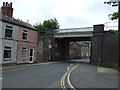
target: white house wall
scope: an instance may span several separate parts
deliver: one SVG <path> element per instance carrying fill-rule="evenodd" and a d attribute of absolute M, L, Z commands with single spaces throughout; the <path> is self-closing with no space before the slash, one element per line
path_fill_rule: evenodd
<path fill-rule="evenodd" d="M 2 55 L 3 57 L 2 52 L 2 22 L 0 20 L 0 64 L 3 64 L 2 63 Z M 0 80 L 0 90 L 2 90 L 2 80 Z M 2 79 L 2 72 L 0 72 L 0 76 Z M 2 17 L 1 13 L 0 15 L 0 19 Z M 0 65 L 0 69 L 2 69 L 2 66 Z M 0 10 L 1 12 L 1 8 Z"/>
<path fill-rule="evenodd" d="M 10 46 L 11 48 L 11 59 L 4 59 L 3 57 L 3 64 L 6 63 L 16 63 L 17 55 L 17 42 L 16 41 L 8 40 L 3 40 L 3 53 L 4 51 L 4 46 Z"/>
<path fill-rule="evenodd" d="M 0 53 L 1 51 L 0 56 L 0 64 L 2 64 L 3 53 L 2 48 L 2 22 L 0 20 Z"/>
<path fill-rule="evenodd" d="M 5 29 L 6 25 L 11 26 L 14 28 L 13 31 L 12 39 L 14 40 L 18 40 L 18 31 L 19 27 L 15 25 L 3 22 L 2 25 L 2 32 L 3 30 L 2 34 L 3 32 L 2 37 L 3 39 L 5 36 Z"/>
<path fill-rule="evenodd" d="M 11 48 L 11 59 L 7 59 L 9 60 L 3 58 L 2 62 L 3 61 L 2 63 L 4 64 L 7 63 L 16 63 L 17 59 L 17 45 L 18 35 L 18 31 L 19 27 L 15 25 L 3 22 L 2 25 L 2 50 L 4 54 L 4 46 L 10 46 Z M 12 40 L 3 38 L 5 37 L 5 29 L 6 25 L 11 26 L 13 27 Z M 2 56 L 3 56 L 3 55 L 2 54 Z"/>

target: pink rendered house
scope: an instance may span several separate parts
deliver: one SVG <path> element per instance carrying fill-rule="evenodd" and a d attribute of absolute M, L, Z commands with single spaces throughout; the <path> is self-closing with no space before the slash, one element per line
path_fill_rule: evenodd
<path fill-rule="evenodd" d="M 26 22 L 26 27 L 24 27 L 20 26 L 18 32 L 19 33 L 18 40 L 18 49 L 17 56 L 18 54 L 17 59 L 17 63 L 31 63 L 36 62 L 37 52 L 37 31 L 32 27 L 28 24 Z"/>

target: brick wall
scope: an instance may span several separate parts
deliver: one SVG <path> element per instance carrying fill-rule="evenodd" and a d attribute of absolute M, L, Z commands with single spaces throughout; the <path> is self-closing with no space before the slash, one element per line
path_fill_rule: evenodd
<path fill-rule="evenodd" d="M 105 31 L 104 30 L 104 25 L 95 25 L 94 28 L 92 40 L 92 44 L 91 59 L 91 63 L 94 64 L 103 64 L 108 63 L 106 64 L 111 64 L 115 63 L 113 64 L 118 64 L 119 50 L 118 52 L 119 48 L 119 43 L 117 34 L 115 32 Z"/>

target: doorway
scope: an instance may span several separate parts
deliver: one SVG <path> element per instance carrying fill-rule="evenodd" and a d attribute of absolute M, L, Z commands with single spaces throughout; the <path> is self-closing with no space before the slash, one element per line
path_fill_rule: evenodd
<path fill-rule="evenodd" d="M 34 57 L 34 48 L 30 48 L 29 59 L 29 63 L 33 63 Z"/>

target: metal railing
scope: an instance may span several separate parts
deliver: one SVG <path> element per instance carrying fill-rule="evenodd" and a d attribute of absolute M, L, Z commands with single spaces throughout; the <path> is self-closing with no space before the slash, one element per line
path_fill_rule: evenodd
<path fill-rule="evenodd" d="M 113 21 L 111 22 L 107 22 L 104 24 L 105 26 L 104 30 L 106 31 L 113 30 L 118 30 L 118 21 Z"/>
<path fill-rule="evenodd" d="M 55 33 L 65 33 L 76 32 L 80 32 L 93 31 L 93 27 L 86 27 L 84 28 L 75 28 L 63 29 L 57 29 L 56 28 Z"/>
<path fill-rule="evenodd" d="M 69 33 L 76 32 L 80 32 L 93 31 L 93 27 L 84 27 L 82 28 L 75 28 L 61 29 L 56 29 L 55 28 L 54 33 L 58 34 L 56 33 Z M 118 30 L 118 21 L 114 21 L 112 22 L 113 21 L 104 23 L 105 27 L 104 26 L 104 31 L 114 30 Z"/>

